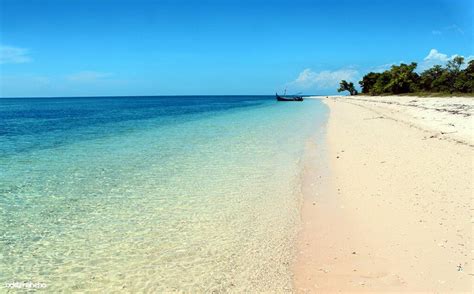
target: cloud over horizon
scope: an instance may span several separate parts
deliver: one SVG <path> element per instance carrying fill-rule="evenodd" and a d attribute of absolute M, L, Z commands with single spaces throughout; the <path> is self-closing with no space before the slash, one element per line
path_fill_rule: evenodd
<path fill-rule="evenodd" d="M 295 88 L 291 90 L 318 90 L 337 89 L 341 80 L 352 82 L 357 86 L 363 75 L 370 72 L 382 72 L 389 69 L 394 65 L 398 65 L 402 63 L 411 63 L 409 62 L 402 61 L 398 62 L 387 63 L 382 65 L 370 67 L 364 70 L 362 74 L 359 70 L 352 68 L 345 68 L 333 71 L 329 70 L 325 70 L 316 72 L 309 68 L 307 68 L 300 72 L 297 78 L 291 82 L 287 83 L 287 87 Z M 464 57 L 465 61 L 464 67 L 466 67 L 468 62 L 474 59 L 474 55 L 465 56 L 454 54 L 450 56 L 433 48 L 429 52 L 422 60 L 415 60 L 418 64 L 417 73 L 423 71 L 435 65 L 440 65 L 444 66 L 449 61 L 458 56 Z"/>
<path fill-rule="evenodd" d="M 288 84 L 297 88 L 304 89 L 314 88 L 325 89 L 333 88 L 338 86 L 341 80 L 356 81 L 360 76 L 359 72 L 354 69 L 341 69 L 333 71 L 327 70 L 316 72 L 310 69 L 311 68 L 306 68 L 301 72 L 295 80 Z"/>
<path fill-rule="evenodd" d="M 449 61 L 453 59 L 458 56 L 462 56 L 465 60 L 466 65 L 468 63 L 467 62 L 474 59 L 474 56 L 470 55 L 471 56 L 464 56 L 456 54 L 449 56 L 446 54 L 440 52 L 436 49 L 431 49 L 427 56 L 423 59 L 423 61 L 419 63 L 419 70 L 425 70 L 435 65 L 444 65 Z"/>
<path fill-rule="evenodd" d="M 447 54 L 444 54 L 440 52 L 436 49 L 431 49 L 429 53 L 424 59 L 424 61 L 433 62 L 447 62 L 448 60 L 453 58 L 457 55 L 452 55 L 451 58 L 449 58 Z"/>
<path fill-rule="evenodd" d="M 468 62 L 471 60 L 474 60 L 474 55 L 464 56 L 458 54 L 454 54 L 450 56 L 437 50 L 433 48 L 430 51 L 427 56 L 426 56 L 421 60 L 413 61 L 418 63 L 417 72 L 423 71 L 435 65 L 440 65 L 444 66 L 449 61 L 453 59 L 458 56 L 460 56 L 464 58 L 465 63 L 463 67 L 466 67 Z M 396 65 L 403 63 L 409 64 L 410 62 L 401 61 L 397 62 L 393 62 L 369 68 L 368 72 L 382 72 L 391 68 L 391 66 Z"/>
<path fill-rule="evenodd" d="M 11 46 L 0 45 L 0 64 L 15 63 L 26 63 L 32 61 L 31 57 L 27 54 L 29 54 L 29 49 Z"/>

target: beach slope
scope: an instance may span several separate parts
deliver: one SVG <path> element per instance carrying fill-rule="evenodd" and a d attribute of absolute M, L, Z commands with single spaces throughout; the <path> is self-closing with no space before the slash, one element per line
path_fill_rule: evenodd
<path fill-rule="evenodd" d="M 473 99 L 457 98 L 366 97 L 355 98 L 331 97 L 324 99 L 330 109 L 325 148 L 326 160 L 320 160 L 316 168 L 306 168 L 304 179 L 304 202 L 302 210 L 302 228 L 298 240 L 296 260 L 293 267 L 295 289 L 299 293 L 392 291 L 471 292 L 473 279 L 472 260 L 473 204 Z"/>

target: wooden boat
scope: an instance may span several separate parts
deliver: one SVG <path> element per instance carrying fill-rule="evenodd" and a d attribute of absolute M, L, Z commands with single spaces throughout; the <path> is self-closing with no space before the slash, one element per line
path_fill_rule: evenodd
<path fill-rule="evenodd" d="M 276 93 L 276 97 L 277 101 L 282 101 L 280 102 L 287 101 L 296 101 L 300 102 L 303 101 L 303 97 L 301 96 L 295 96 L 289 97 L 281 96 L 277 94 Z"/>

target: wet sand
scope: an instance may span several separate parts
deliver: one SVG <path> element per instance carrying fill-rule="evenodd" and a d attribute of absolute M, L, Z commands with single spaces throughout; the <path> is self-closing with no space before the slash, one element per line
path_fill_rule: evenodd
<path fill-rule="evenodd" d="M 321 146 L 309 146 L 303 182 L 304 203 L 302 209 L 302 228 L 298 239 L 296 260 L 293 265 L 294 289 L 300 293 L 393 291 L 472 292 L 473 278 L 472 261 L 473 203 L 474 187 L 473 169 L 474 165 L 473 138 L 473 98 L 359 97 L 355 98 L 331 97 L 325 100 L 330 109 L 326 143 Z M 324 159 L 317 154 L 325 154 Z"/>

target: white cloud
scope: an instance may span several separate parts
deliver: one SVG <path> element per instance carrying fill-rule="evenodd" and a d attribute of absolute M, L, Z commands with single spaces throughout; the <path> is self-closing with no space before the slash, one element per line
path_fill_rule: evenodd
<path fill-rule="evenodd" d="M 353 81 L 357 81 L 359 77 L 359 71 L 352 69 L 342 69 L 334 71 L 324 70 L 326 71 L 315 72 L 308 68 L 303 70 L 299 75 L 290 85 L 300 88 L 309 88 L 313 87 L 325 89 L 326 88 L 333 88 L 338 86 L 341 80 Z"/>
<path fill-rule="evenodd" d="M 431 62 L 438 62 L 443 63 L 447 62 L 450 58 L 448 56 L 448 55 L 441 53 L 437 50 L 435 49 L 431 49 L 429 53 L 424 59 L 424 61 Z M 454 58 L 455 56 L 454 54 L 451 58 Z"/>
<path fill-rule="evenodd" d="M 66 80 L 73 82 L 93 82 L 101 80 L 109 77 L 113 75 L 110 73 L 106 73 L 94 71 L 82 71 L 66 76 Z"/>
<path fill-rule="evenodd" d="M 450 31 L 464 35 L 464 30 L 463 30 L 458 26 L 454 24 L 453 25 L 446 27 L 445 26 L 445 30 Z"/>
<path fill-rule="evenodd" d="M 403 61 L 399 61 L 401 62 L 395 63 L 394 62 L 381 65 L 370 68 L 370 72 L 373 72 L 380 73 L 390 69 L 394 65 L 398 65 L 402 63 L 406 63 Z"/>
<path fill-rule="evenodd" d="M 455 24 L 452 25 L 448 26 L 447 26 L 440 29 L 435 29 L 430 32 L 434 35 L 453 34 L 451 33 L 463 35 L 465 34 L 464 30 Z"/>
<path fill-rule="evenodd" d="M 440 52 L 436 49 L 431 49 L 429 53 L 423 60 L 419 65 L 419 70 L 425 70 L 435 65 L 444 65 L 450 60 L 458 56 L 464 57 L 465 61 L 466 65 L 468 63 L 467 62 L 474 59 L 474 56 L 467 56 L 467 57 L 456 54 L 449 56 L 446 54 Z"/>
<path fill-rule="evenodd" d="M 13 63 L 23 63 L 30 62 L 31 58 L 28 56 L 29 50 L 25 48 L 22 48 L 10 46 L 6 46 L 0 45 L 0 64 Z"/>

